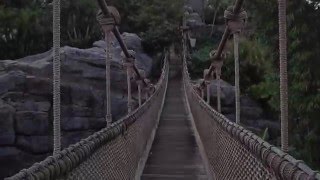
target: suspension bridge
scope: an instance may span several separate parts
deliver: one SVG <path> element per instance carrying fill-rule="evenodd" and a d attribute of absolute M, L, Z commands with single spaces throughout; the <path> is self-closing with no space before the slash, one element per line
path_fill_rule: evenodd
<path fill-rule="evenodd" d="M 192 84 L 188 71 L 189 37 L 185 17 L 181 26 L 182 41 L 181 63 L 173 64 L 168 60 L 168 55 L 165 56 L 161 76 L 156 84 L 151 84 L 137 68 L 134 63 L 135 59 L 133 51 L 128 50 L 121 37 L 117 26 L 120 22 L 120 17 L 118 12 L 114 7 L 108 6 L 104 0 L 98 0 L 101 10 L 98 14 L 97 18 L 105 34 L 105 39 L 108 45 L 106 49 L 106 96 L 108 104 L 106 117 L 107 127 L 85 139 L 61 151 L 60 132 L 60 61 L 59 53 L 60 45 L 60 0 L 53 0 L 54 62 L 54 95 L 53 99 L 54 131 L 54 150 L 53 155 L 27 169 L 22 170 L 7 180 L 32 179 L 84 179 L 155 179 L 246 179 L 320 179 L 320 174 L 310 168 L 302 160 L 297 160 L 288 154 L 288 136 L 286 74 L 286 45 L 285 0 L 279 0 L 280 49 L 281 79 L 281 139 L 282 143 L 281 150 L 265 141 L 240 125 L 239 59 L 238 51 L 239 41 L 239 34 L 246 18 L 246 13 L 242 8 L 243 0 L 237 0 L 234 5 L 225 11 L 226 28 L 218 49 L 211 53 L 212 64 L 204 73 L 204 80 L 198 85 Z M 231 121 L 221 114 L 220 95 L 220 87 L 218 86 L 217 110 L 213 109 L 210 105 L 210 94 L 205 95 L 205 90 L 208 86 L 208 82 L 214 78 L 220 80 L 221 70 L 223 63 L 223 50 L 227 40 L 232 34 L 234 41 L 236 80 L 236 122 Z M 127 71 L 128 99 L 128 115 L 112 124 L 110 102 L 110 63 L 111 59 L 110 50 L 111 38 L 114 34 L 123 51 L 124 63 Z M 138 87 L 139 105 L 138 109 L 133 109 L 131 101 L 131 84 L 132 78 L 136 80 Z M 178 69 L 179 74 L 172 78 L 169 73 Z M 146 96 L 147 100 L 142 102 L 142 96 Z"/>

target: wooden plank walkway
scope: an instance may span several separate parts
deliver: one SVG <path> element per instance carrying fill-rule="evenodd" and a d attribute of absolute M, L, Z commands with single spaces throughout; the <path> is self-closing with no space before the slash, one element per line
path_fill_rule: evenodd
<path fill-rule="evenodd" d="M 207 179 L 205 168 L 204 168 L 197 144 L 191 128 L 192 128 L 191 124 L 188 119 L 187 113 L 183 103 L 183 95 L 181 78 L 169 80 L 167 94 L 164 107 L 156 134 L 143 174 L 141 178 L 143 180 L 160 180 L 164 179 L 175 180 L 203 180 Z"/>

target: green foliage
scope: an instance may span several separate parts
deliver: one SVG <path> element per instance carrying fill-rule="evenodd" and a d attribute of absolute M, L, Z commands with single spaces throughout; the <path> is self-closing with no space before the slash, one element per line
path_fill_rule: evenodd
<path fill-rule="evenodd" d="M 19 58 L 28 55 L 42 52 L 52 48 L 52 7 L 49 3 L 44 5 L 42 1 L 32 0 L 23 1 L 19 0 L 14 0 L 12 1 L 5 1 L 5 3 L 0 6 L 0 20 L 1 24 L 0 31 L 0 59 L 9 59 Z M 101 35 L 100 30 L 96 21 L 96 15 L 97 9 L 95 1 L 87 0 L 61 0 L 62 7 L 61 10 L 61 37 L 62 45 L 67 45 L 85 48 L 91 45 L 93 41 L 98 39 Z"/>
<path fill-rule="evenodd" d="M 13 59 L 45 51 L 51 48 L 52 44 L 52 5 L 50 5 L 51 0 L 44 4 L 42 0 L 8 0 L 0 5 L 0 20 L 1 24 L 0 31 L 0 59 Z M 182 15 L 183 0 L 178 0 L 173 2 L 169 0 L 157 1 L 159 0 L 134 0 L 130 1 L 124 0 L 112 1 L 108 1 L 108 5 L 116 6 L 122 16 L 121 31 L 137 33 L 142 37 L 144 46 L 148 52 L 153 53 L 160 52 L 166 47 L 175 42 L 179 42 L 178 35 L 179 33 L 178 28 Z M 61 0 L 61 37 L 62 45 L 68 45 L 83 48 L 90 47 L 94 41 L 100 39 L 102 34 L 96 18 L 96 13 L 98 8 L 95 0 Z"/>
<path fill-rule="evenodd" d="M 319 56 L 320 58 L 320 32 L 319 28 L 320 24 L 320 10 L 315 8 L 315 4 L 320 1 L 314 1 L 310 4 L 305 1 L 288 1 L 288 13 L 287 17 L 288 23 L 288 64 L 289 86 L 289 93 L 290 131 L 291 137 L 290 141 L 295 150 L 292 152 L 297 158 L 306 160 L 306 162 L 319 168 L 320 156 L 319 152 L 320 142 L 320 123 L 318 120 L 320 116 L 320 72 L 317 70 L 320 65 Z M 271 55 L 269 61 L 272 62 L 272 69 L 277 71 L 266 70 L 263 81 L 255 85 L 250 88 L 256 97 L 267 101 L 274 112 L 278 112 L 279 109 L 278 54 L 272 52 L 277 52 L 278 44 L 277 6 L 275 2 L 263 0 L 254 0 L 252 3 L 248 4 L 248 8 L 252 15 L 251 19 L 256 25 L 256 36 L 262 44 L 273 48 L 268 51 Z M 267 5 L 269 11 L 263 11 Z"/>
<path fill-rule="evenodd" d="M 204 19 L 207 24 L 212 24 L 215 16 L 217 15 L 218 16 L 222 17 L 221 19 L 223 19 L 223 14 L 225 9 L 227 9 L 228 6 L 232 5 L 233 1 L 234 0 L 208 0 L 207 6 L 205 7 L 204 12 Z M 220 23 L 224 23 L 224 19 L 223 21 L 219 22 Z"/>
<path fill-rule="evenodd" d="M 147 51 L 151 53 L 158 52 L 162 51 L 164 48 L 169 46 L 173 43 L 179 43 L 179 33 L 178 29 L 180 22 L 182 18 L 184 0 L 178 0 L 174 1 L 166 0 L 158 1 L 160 0 L 135 0 L 131 1 L 123 0 L 119 0 L 111 2 L 122 12 L 125 12 L 124 16 L 122 16 L 124 27 L 123 25 L 123 29 L 132 32 L 138 33 L 142 37 L 143 41 L 143 45 Z"/>
<path fill-rule="evenodd" d="M 1 24 L 0 31 L 0 58 L 14 58 L 23 56 L 23 55 L 40 51 L 49 47 L 48 43 L 50 39 L 50 32 L 47 27 L 42 24 L 46 19 L 44 17 L 45 15 L 40 6 L 39 7 L 36 3 L 32 3 L 28 6 L 20 9 L 12 7 L 0 6 L 0 20 Z M 39 34 L 35 34 L 34 32 L 39 32 Z"/>
<path fill-rule="evenodd" d="M 96 14 L 98 9 L 96 1 L 88 0 L 62 0 L 62 7 L 61 14 L 62 20 L 61 24 L 62 28 L 62 44 L 83 48 L 90 47 L 92 43 L 101 37 L 101 33 L 99 25 L 96 19 Z"/>
<path fill-rule="evenodd" d="M 320 114 L 320 72 L 318 69 L 320 66 L 319 56 L 320 58 L 320 9 L 314 8 L 320 1 L 318 0 L 310 4 L 305 1 L 288 1 L 288 56 L 289 94 L 289 106 L 290 136 L 291 152 L 296 158 L 305 160 L 308 164 L 320 169 L 320 124 L 319 120 Z M 277 3 L 274 1 L 262 0 L 254 0 L 244 5 L 249 15 L 249 22 L 255 33 L 251 36 L 240 40 L 240 76 L 241 92 L 244 94 L 249 94 L 259 101 L 274 119 L 278 119 L 279 115 L 279 68 L 278 39 L 278 14 Z M 209 67 L 202 60 L 206 60 L 210 50 L 216 48 L 212 44 L 201 44 L 198 51 L 194 54 L 193 66 L 196 70 L 193 70 L 193 76 L 202 77 L 202 69 Z M 234 84 L 234 68 L 233 47 L 231 39 L 226 49 L 229 52 L 222 71 L 222 78 Z M 268 11 L 264 10 L 268 6 Z"/>
<path fill-rule="evenodd" d="M 191 77 L 195 79 L 199 78 L 203 78 L 203 71 L 208 68 L 211 62 L 209 60 L 209 54 L 216 45 L 217 47 L 218 39 L 218 35 L 216 35 L 212 38 L 209 38 L 205 37 L 201 39 L 202 38 L 198 38 L 196 44 L 196 49 L 193 50 L 192 57 L 191 56 L 192 62 L 189 69 L 190 71 Z"/>
<path fill-rule="evenodd" d="M 263 140 L 267 141 L 269 138 L 269 131 L 268 133 L 269 129 L 267 128 L 266 128 L 263 133 L 261 137 L 262 137 Z"/>

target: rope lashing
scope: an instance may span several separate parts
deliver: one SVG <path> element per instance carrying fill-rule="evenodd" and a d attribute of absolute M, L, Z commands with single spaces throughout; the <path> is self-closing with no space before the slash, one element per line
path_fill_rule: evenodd
<path fill-rule="evenodd" d="M 121 18 L 120 14 L 116 8 L 112 6 L 107 6 L 110 15 L 111 16 L 107 17 L 103 14 L 102 10 L 99 10 L 97 14 L 97 20 L 101 26 L 104 25 L 109 25 L 111 23 L 117 25 L 119 25 L 121 22 Z"/>
<path fill-rule="evenodd" d="M 60 11 L 61 13 L 60 4 L 60 0 L 54 0 L 53 3 L 53 145 L 53 153 L 54 155 L 61 151 L 61 111 L 60 107 L 61 101 L 60 89 L 61 89 L 60 85 L 61 73 L 60 50 Z"/>
<path fill-rule="evenodd" d="M 97 20 L 104 31 L 106 44 L 106 57 L 105 61 L 106 65 L 106 116 L 107 126 L 110 126 L 112 122 L 111 103 L 111 81 L 110 77 L 111 71 L 112 51 L 112 43 L 113 45 L 112 38 L 112 32 L 115 27 L 115 25 L 120 23 L 120 15 L 116 8 L 112 7 L 113 6 L 108 6 L 108 9 L 110 13 L 110 17 L 106 17 L 102 12 L 101 10 L 98 11 L 97 16 Z"/>
<path fill-rule="evenodd" d="M 242 9 L 240 9 L 239 13 L 234 13 L 234 7 L 232 6 L 227 8 L 224 13 L 224 17 L 225 17 L 228 29 L 230 30 L 233 35 L 234 41 L 234 49 L 235 69 L 235 94 L 236 114 L 236 123 L 239 124 L 240 122 L 240 80 L 239 59 L 239 35 L 241 31 L 244 26 L 247 16 L 247 12 Z"/>
<path fill-rule="evenodd" d="M 240 96 L 241 98 L 240 91 L 240 75 L 239 51 L 239 33 L 235 33 L 234 36 L 234 49 L 235 67 L 235 90 L 236 108 L 236 123 L 239 124 L 240 124 L 240 107 L 241 109 L 240 100 Z"/>

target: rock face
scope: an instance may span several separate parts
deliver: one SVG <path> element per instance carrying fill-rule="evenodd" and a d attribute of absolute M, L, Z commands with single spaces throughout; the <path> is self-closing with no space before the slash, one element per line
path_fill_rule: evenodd
<path fill-rule="evenodd" d="M 1 116 L 0 125 L 0 146 L 9 145 L 13 145 L 15 141 L 14 121 L 14 115 L 15 111 L 13 107 L 4 103 L 0 100 L 0 118 Z"/>
<path fill-rule="evenodd" d="M 52 85 L 52 51 L 47 52 L 15 60 L 0 60 L 0 159 L 7 156 L 16 155 L 20 153 L 39 154 L 50 153 L 52 150 Z M 105 115 L 105 73 L 105 51 L 106 43 L 103 41 L 98 41 L 94 43 L 92 48 L 86 49 L 80 49 L 66 46 L 61 48 L 60 52 L 61 56 L 61 127 L 63 136 L 62 141 L 64 147 L 76 142 L 85 137 L 106 126 Z M 123 60 L 120 55 L 121 49 L 118 43 L 113 43 L 112 51 L 111 72 L 112 100 L 111 98 L 113 120 L 117 120 L 127 113 L 127 96 L 126 71 L 123 65 Z M 143 50 L 141 44 L 141 40 L 136 34 L 124 33 L 123 38 L 128 48 L 136 51 L 136 64 L 139 69 L 144 71 L 147 77 L 151 75 L 153 61 Z M 132 88 L 135 92 L 136 84 L 132 81 Z M 15 150 L 10 154 L 9 149 Z"/>
<path fill-rule="evenodd" d="M 202 11 L 198 12 L 200 11 L 197 12 L 197 10 L 194 10 L 193 7 L 189 6 L 185 6 L 184 8 L 187 13 L 188 13 L 187 18 L 187 26 L 191 27 L 193 30 L 193 28 L 197 28 L 200 27 L 205 26 L 205 23 L 203 22 L 200 14 Z M 197 5 L 200 2 L 196 2 Z"/>

